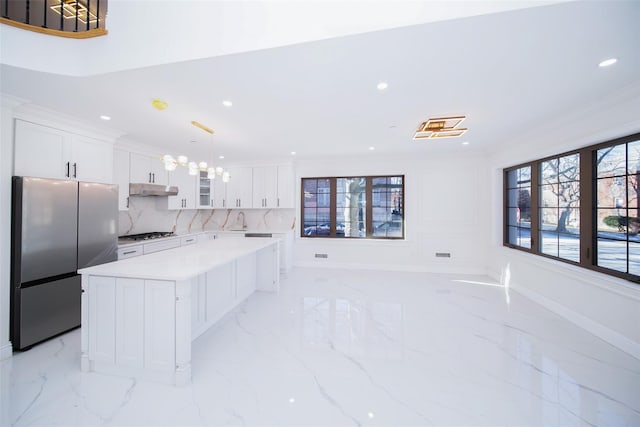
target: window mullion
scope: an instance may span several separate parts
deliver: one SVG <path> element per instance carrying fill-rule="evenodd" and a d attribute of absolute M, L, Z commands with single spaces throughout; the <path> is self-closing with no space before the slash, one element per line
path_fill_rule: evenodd
<path fill-rule="evenodd" d="M 371 238 L 373 235 L 373 207 L 373 177 L 366 177 L 365 192 L 365 209 L 366 207 L 365 216 L 365 234 L 367 238 Z"/>
<path fill-rule="evenodd" d="M 530 229 L 531 239 L 531 251 L 534 253 L 540 253 L 540 242 L 541 238 L 540 233 L 541 226 L 540 228 L 539 196 L 540 168 L 540 161 L 531 163 L 531 185 L 530 189 L 531 193 L 531 206 L 530 211 L 531 219 L 530 223 L 531 231 Z"/>
<path fill-rule="evenodd" d="M 337 235 L 337 178 L 331 178 L 330 181 L 330 237 L 336 237 Z"/>
<path fill-rule="evenodd" d="M 579 261 L 582 266 L 589 267 L 593 265 L 594 253 L 594 237 L 597 233 L 593 226 L 594 217 L 596 210 L 597 203 L 594 190 L 595 184 L 594 175 L 595 167 L 594 156 L 595 150 L 588 148 L 580 151 L 580 225 L 580 252 Z"/>

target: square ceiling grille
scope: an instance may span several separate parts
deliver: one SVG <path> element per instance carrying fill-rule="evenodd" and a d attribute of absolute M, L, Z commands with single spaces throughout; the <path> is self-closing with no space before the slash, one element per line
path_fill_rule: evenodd
<path fill-rule="evenodd" d="M 463 135 L 468 129 L 458 127 L 466 117 L 464 116 L 456 116 L 454 117 L 449 117 L 431 118 L 425 122 L 421 123 L 415 133 L 413 138 L 414 140 L 425 139 L 431 139 L 457 137 Z"/>

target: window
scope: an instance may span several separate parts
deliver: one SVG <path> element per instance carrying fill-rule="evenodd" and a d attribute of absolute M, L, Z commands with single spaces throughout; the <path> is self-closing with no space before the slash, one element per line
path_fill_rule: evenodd
<path fill-rule="evenodd" d="M 640 230 L 640 213 L 638 204 L 640 169 L 640 141 L 613 145 L 597 150 L 596 163 L 596 202 L 597 250 L 596 265 L 640 277 L 640 238 L 637 234 Z"/>
<path fill-rule="evenodd" d="M 302 237 L 364 238 L 387 239 L 404 239 L 404 176 L 360 176 L 358 177 L 302 178 Z"/>
<path fill-rule="evenodd" d="M 308 228 L 309 235 L 323 235 L 328 236 L 330 233 L 330 200 L 331 192 L 329 179 L 324 178 L 322 179 L 303 179 L 303 191 L 304 195 L 303 200 L 304 201 L 303 212 L 305 235 Z"/>
<path fill-rule="evenodd" d="M 580 157 L 578 153 L 566 156 L 551 159 L 540 162 L 539 207 L 539 214 L 540 222 L 539 239 L 541 243 L 541 252 L 553 256 L 579 262 L 580 248 L 579 234 L 580 230 Z"/>
<path fill-rule="evenodd" d="M 507 214 L 508 240 L 510 244 L 526 248 L 531 248 L 531 166 L 527 166 L 511 170 L 507 172 Z"/>
<path fill-rule="evenodd" d="M 640 133 L 604 143 L 591 146 L 572 152 L 534 161 L 504 170 L 504 245 L 536 254 L 576 264 L 583 267 L 640 282 L 640 167 Z"/>

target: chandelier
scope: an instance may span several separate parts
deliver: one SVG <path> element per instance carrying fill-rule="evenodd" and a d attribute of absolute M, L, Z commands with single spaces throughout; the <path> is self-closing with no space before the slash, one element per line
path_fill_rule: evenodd
<path fill-rule="evenodd" d="M 220 176 L 223 182 L 229 182 L 230 178 L 230 173 L 220 166 L 213 166 L 213 161 L 210 166 L 206 161 L 195 162 L 197 161 L 189 161 L 188 156 L 180 155 L 175 158 L 171 154 L 166 154 L 162 157 L 162 161 L 166 170 L 170 172 L 176 170 L 177 166 L 187 167 L 189 175 L 197 175 L 201 172 L 207 172 L 207 179 L 215 179 L 216 176 Z M 196 121 L 192 121 L 191 124 L 203 130 L 211 135 L 212 157 L 213 160 L 213 137 L 214 131 L 210 128 Z"/>

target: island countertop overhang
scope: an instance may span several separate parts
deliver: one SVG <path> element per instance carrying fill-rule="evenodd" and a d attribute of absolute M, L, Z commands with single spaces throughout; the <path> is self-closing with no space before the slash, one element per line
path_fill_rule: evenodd
<path fill-rule="evenodd" d="M 280 239 L 274 238 L 262 238 L 258 239 L 237 239 L 211 240 L 192 245 L 175 248 L 138 257 L 125 259 L 82 269 L 78 271 L 80 274 L 129 278 L 138 278 L 175 281 L 188 280 L 214 268 L 278 243 Z"/>

